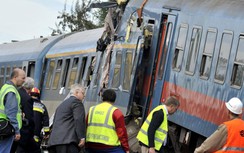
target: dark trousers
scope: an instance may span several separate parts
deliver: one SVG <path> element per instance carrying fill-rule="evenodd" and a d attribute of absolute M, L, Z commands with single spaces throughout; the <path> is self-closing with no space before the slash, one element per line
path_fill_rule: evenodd
<path fill-rule="evenodd" d="M 76 145 L 78 144 L 70 143 L 72 144 L 68 144 L 58 145 L 52 146 L 48 149 L 49 153 L 79 153 L 80 150 L 78 146 Z"/>
<path fill-rule="evenodd" d="M 41 153 L 40 145 L 34 141 L 34 139 L 31 139 L 33 140 L 27 142 L 28 143 L 16 142 L 15 140 L 12 146 L 11 151 L 10 153 Z"/>
<path fill-rule="evenodd" d="M 89 153 L 125 153 L 125 151 L 120 147 L 115 147 L 111 148 L 101 149 L 97 150 L 99 149 L 86 148 L 86 151 Z"/>

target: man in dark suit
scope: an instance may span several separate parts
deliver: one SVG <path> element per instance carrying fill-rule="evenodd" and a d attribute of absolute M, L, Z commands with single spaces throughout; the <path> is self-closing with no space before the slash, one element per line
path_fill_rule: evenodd
<path fill-rule="evenodd" d="M 48 142 L 48 147 L 50 148 L 49 152 L 52 153 L 79 153 L 80 148 L 84 146 L 85 142 L 85 111 L 82 102 L 85 96 L 85 89 L 79 84 L 73 84 L 70 91 L 71 96 L 65 100 L 57 107 L 54 118 L 52 131 Z"/>
<path fill-rule="evenodd" d="M 11 153 L 15 153 L 15 149 L 17 153 L 38 153 L 35 151 L 37 146 L 36 145 L 34 141 L 34 120 L 33 115 L 34 117 L 33 110 L 33 102 L 34 102 L 31 96 L 29 95 L 31 90 L 34 86 L 34 81 L 32 78 L 28 77 L 27 77 L 24 83 L 20 89 L 18 91 L 20 95 L 21 99 L 21 104 L 22 116 L 22 122 L 23 124 L 21 129 L 20 130 L 21 137 L 19 141 L 14 143 L 11 150 Z"/>

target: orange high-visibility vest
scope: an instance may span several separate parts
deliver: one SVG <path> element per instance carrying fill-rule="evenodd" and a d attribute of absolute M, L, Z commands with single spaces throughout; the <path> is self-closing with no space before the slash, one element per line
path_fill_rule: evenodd
<path fill-rule="evenodd" d="M 225 122 L 223 123 L 226 125 L 227 129 L 227 133 L 228 133 L 226 142 L 224 146 L 219 150 L 214 153 L 239 153 L 244 152 L 244 121 L 240 119 L 233 119 L 233 120 Z"/>

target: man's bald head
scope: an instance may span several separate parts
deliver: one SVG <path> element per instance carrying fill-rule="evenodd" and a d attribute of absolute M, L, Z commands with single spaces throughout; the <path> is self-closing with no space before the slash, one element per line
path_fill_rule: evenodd
<path fill-rule="evenodd" d="M 11 74 L 10 79 L 11 77 L 11 81 L 16 85 L 14 86 L 20 87 L 18 86 L 22 86 L 23 82 L 24 83 L 26 75 L 25 71 L 19 68 L 15 68 Z"/>

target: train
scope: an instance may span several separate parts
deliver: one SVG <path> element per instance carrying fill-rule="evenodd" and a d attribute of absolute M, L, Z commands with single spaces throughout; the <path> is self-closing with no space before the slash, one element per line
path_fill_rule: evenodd
<path fill-rule="evenodd" d="M 100 93 L 107 88 L 116 90 L 117 98 L 115 104 L 123 113 L 125 117 L 131 152 L 139 152 L 138 145 L 135 137 L 145 119 L 152 109 L 163 103 L 168 96 L 176 96 L 180 102 L 180 106 L 177 112 L 169 118 L 169 139 L 172 152 L 191 152 L 216 130 L 221 123 L 228 120 L 225 104 L 231 97 L 239 97 L 243 102 L 244 92 L 243 86 L 244 70 L 244 19 L 243 0 L 237 0 L 145 0 L 130 0 L 114 6 L 117 12 L 111 15 L 116 15 L 108 32 L 102 28 L 77 32 L 50 37 L 3 44 L 0 45 L 0 86 L 8 79 L 13 68 L 18 67 L 24 69 L 29 77 L 33 77 L 35 81 L 35 86 L 41 89 L 41 99 L 47 107 L 50 114 L 54 113 L 56 108 L 69 93 L 70 87 L 73 83 L 79 83 L 86 87 L 86 95 L 84 103 L 86 112 L 92 106 L 101 101 Z M 109 40 L 105 45 L 105 50 L 98 47 L 99 42 L 107 40 L 109 34 Z"/>

